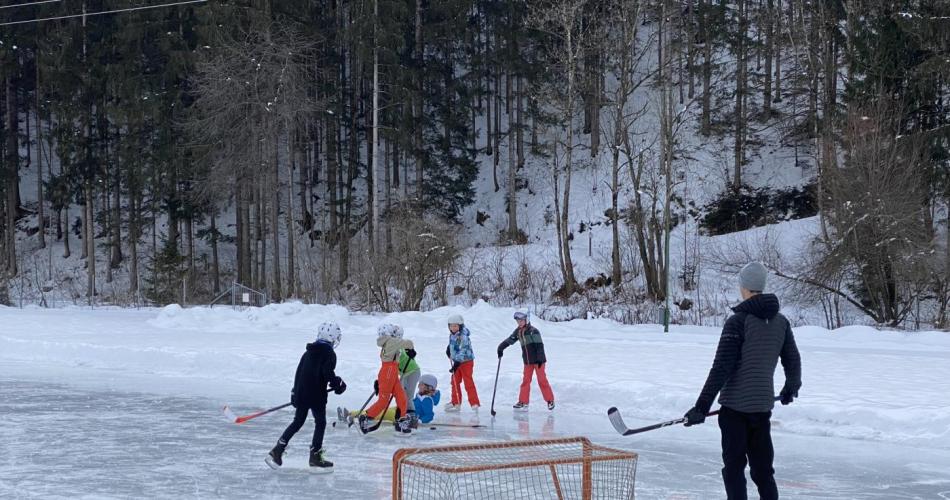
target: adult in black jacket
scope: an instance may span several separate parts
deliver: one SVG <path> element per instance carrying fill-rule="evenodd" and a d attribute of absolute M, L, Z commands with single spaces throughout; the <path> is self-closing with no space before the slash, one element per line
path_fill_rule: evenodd
<path fill-rule="evenodd" d="M 723 464 L 722 474 L 728 500 L 743 500 L 747 498 L 745 468 L 748 463 L 752 480 L 757 486 L 760 498 L 769 500 L 778 498 L 773 466 L 774 451 L 770 433 L 770 419 L 775 400 L 773 378 L 777 363 L 781 359 L 786 381 L 779 397 L 783 405 L 791 404 L 801 385 L 801 360 L 789 322 L 780 312 L 779 298 L 772 294 L 763 294 L 768 273 L 763 264 L 752 262 L 743 267 L 739 274 L 740 292 L 744 301 L 733 309 L 734 313 L 725 323 L 712 367 L 695 406 L 686 413 L 686 427 L 703 422 L 717 394 L 721 406 L 718 418 L 721 434 Z"/>
<path fill-rule="evenodd" d="M 328 388 L 337 394 L 341 394 L 346 390 L 346 385 L 341 378 L 335 375 L 336 357 L 334 350 L 341 340 L 341 332 L 339 326 L 334 323 L 322 323 L 319 328 L 317 341 L 306 346 L 306 350 L 299 362 L 291 395 L 291 402 L 296 409 L 293 422 L 287 427 L 275 446 L 269 453 L 266 461 L 273 469 L 282 466 L 282 456 L 289 441 L 301 428 L 306 420 L 308 412 L 313 415 L 315 427 L 310 449 L 310 466 L 332 471 L 333 463 L 325 460 L 322 446 L 326 424 L 326 411 Z"/>

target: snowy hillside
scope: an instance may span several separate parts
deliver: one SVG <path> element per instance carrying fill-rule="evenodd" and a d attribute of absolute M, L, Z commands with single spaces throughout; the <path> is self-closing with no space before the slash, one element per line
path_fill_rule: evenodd
<path fill-rule="evenodd" d="M 513 351 L 502 359 L 494 419 L 488 414 L 495 366 L 495 345 L 513 329 L 512 309 L 482 305 L 383 315 L 354 314 L 341 307 L 291 303 L 244 310 L 168 307 L 161 309 L 0 309 L 0 373 L 4 395 L 0 411 L 5 416 L 0 496 L 14 498 L 73 496 L 183 498 L 286 498 L 330 490 L 360 499 L 387 496 L 391 455 L 397 447 L 544 436 L 588 435 L 593 441 L 641 453 L 637 489 L 641 498 L 720 498 L 718 431 L 713 418 L 703 426 L 667 428 L 628 438 L 617 435 L 606 418 L 606 408 L 618 405 L 629 425 L 644 425 L 681 416 L 695 402 L 716 348 L 718 328 L 676 325 L 666 336 L 657 325 L 624 326 L 608 320 L 579 320 L 557 323 L 535 320 L 545 339 L 549 376 L 558 406 L 553 413 L 543 409 L 536 391 L 528 415 L 512 414 L 522 364 Z M 900 333 L 853 327 L 830 331 L 813 326 L 794 329 L 803 360 L 802 397 L 790 406 L 775 408 L 776 475 L 783 497 L 862 499 L 937 498 L 950 492 L 950 407 L 945 396 L 950 388 L 950 338 L 940 332 Z M 328 429 L 326 448 L 338 467 L 333 476 L 303 478 L 267 470 L 262 458 L 292 416 L 284 410 L 237 427 L 221 418 L 220 407 L 228 403 L 240 414 L 286 402 L 298 358 L 320 321 L 339 321 L 345 334 L 338 351 L 338 371 L 350 387 L 344 395 L 331 397 L 330 406 L 358 407 L 369 393 L 379 363 L 374 330 L 381 322 L 399 323 L 416 343 L 421 370 L 437 375 L 444 400 L 449 393 L 445 319 L 450 313 L 462 313 L 471 332 L 476 356 L 475 380 L 484 406 L 478 415 L 465 406 L 460 415 L 448 416 L 439 407 L 436 420 L 485 424 L 485 430 L 421 430 L 409 440 Z M 290 445 L 289 464 L 300 467 L 312 423 Z M 69 483 L 45 480 L 51 472 Z M 104 473 L 113 478 L 107 485 L 99 480 Z M 779 368 L 775 383 L 784 381 Z"/>

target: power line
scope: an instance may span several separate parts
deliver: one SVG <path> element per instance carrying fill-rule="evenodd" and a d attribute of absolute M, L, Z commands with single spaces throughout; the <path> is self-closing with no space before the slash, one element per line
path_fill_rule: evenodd
<path fill-rule="evenodd" d="M 40 0 L 32 2 L 0 6 L 0 10 L 5 9 L 13 8 L 22 7 L 41 4 L 50 3 L 60 2 L 62 0 Z"/>
<path fill-rule="evenodd" d="M 88 17 L 107 14 L 126 12 L 151 9 L 181 5 L 199 3 L 203 3 L 208 0 L 188 0 L 183 1 L 154 5 L 144 6 L 129 8 L 78 14 L 67 15 L 43 18 L 10 22 L 0 23 L 0 26 L 16 25 L 53 20 L 57 20 L 81 17 Z M 54 0 L 45 0 L 49 2 Z"/>

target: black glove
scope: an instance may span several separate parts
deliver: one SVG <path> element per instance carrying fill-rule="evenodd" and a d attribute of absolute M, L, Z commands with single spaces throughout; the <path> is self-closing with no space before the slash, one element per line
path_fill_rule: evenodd
<path fill-rule="evenodd" d="M 378 379 L 374 381 L 374 395 L 375 395 L 379 393 L 379 383 Z"/>
<path fill-rule="evenodd" d="M 696 407 L 692 407 L 684 416 L 686 419 L 685 426 L 688 427 L 694 425 L 700 424 L 704 422 L 706 418 L 706 413 Z"/>
<path fill-rule="evenodd" d="M 341 379 L 337 377 L 338 382 L 334 391 L 335 394 L 340 395 L 344 393 L 347 387 L 345 382 Z"/>
<path fill-rule="evenodd" d="M 793 391 L 788 388 L 783 388 L 780 394 L 780 401 L 782 405 L 787 405 L 793 402 L 794 398 L 798 396 L 797 391 Z"/>
<path fill-rule="evenodd" d="M 295 391 L 293 389 L 291 392 L 290 402 L 291 400 L 291 405 L 295 408 L 297 407 L 295 395 Z"/>
<path fill-rule="evenodd" d="M 502 358 L 503 356 L 504 348 L 503 346 L 499 346 L 497 349 L 497 352 L 498 358 Z"/>
<path fill-rule="evenodd" d="M 415 350 L 413 349 L 408 349 L 405 351 L 409 359 L 413 359 L 415 358 L 417 354 Z"/>
<path fill-rule="evenodd" d="M 449 371 L 450 373 L 454 373 L 459 367 L 461 363 L 457 361 L 455 361 Z"/>
<path fill-rule="evenodd" d="M 535 364 L 538 366 L 536 367 L 541 368 L 543 364 L 542 362 L 539 362 Z"/>

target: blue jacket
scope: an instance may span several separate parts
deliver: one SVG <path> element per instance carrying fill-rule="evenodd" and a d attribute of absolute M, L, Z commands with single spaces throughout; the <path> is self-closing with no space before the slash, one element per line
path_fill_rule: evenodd
<path fill-rule="evenodd" d="M 474 355 L 470 339 L 470 332 L 463 324 L 458 333 L 450 333 L 449 342 L 447 349 L 449 357 L 453 362 L 462 362 L 474 360 Z"/>
<path fill-rule="evenodd" d="M 440 401 L 440 391 L 436 390 L 431 396 L 423 396 L 417 395 L 413 400 L 414 405 L 417 416 L 422 423 L 430 423 L 434 418 L 435 413 L 434 410 Z"/>

